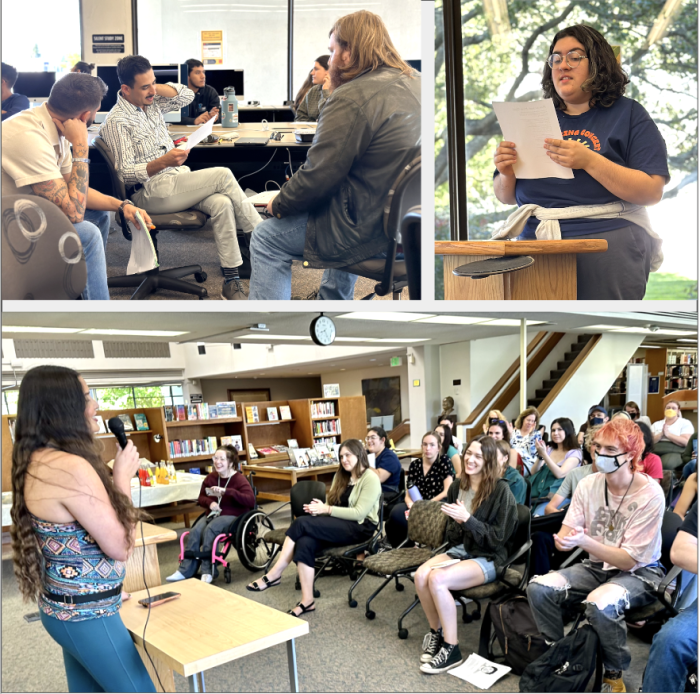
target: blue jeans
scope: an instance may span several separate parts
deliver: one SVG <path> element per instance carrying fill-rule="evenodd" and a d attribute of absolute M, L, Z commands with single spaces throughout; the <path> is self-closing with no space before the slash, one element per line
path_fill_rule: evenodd
<path fill-rule="evenodd" d="M 691 606 L 666 623 L 653 639 L 643 680 L 643 692 L 683 692 L 690 669 L 697 666 L 698 658 L 698 621 L 697 600 Z"/>
<path fill-rule="evenodd" d="M 693 473 L 696 472 L 697 466 L 697 458 L 693 459 L 684 466 L 682 474 L 682 479 L 685 480 Z"/>
<path fill-rule="evenodd" d="M 84 221 L 73 225 L 81 241 L 87 269 L 87 283 L 82 297 L 87 300 L 110 300 L 107 282 L 106 260 L 105 253 L 110 228 L 109 213 L 105 211 L 85 210 Z"/>
<path fill-rule="evenodd" d="M 249 300 L 291 300 L 292 260 L 303 260 L 303 254 L 308 217 L 308 213 L 281 218 L 270 218 L 257 225 L 253 231 L 250 243 L 251 265 L 251 274 Z M 357 275 L 326 268 L 323 275 L 317 299 L 326 300 L 352 300 L 354 296 L 354 287 L 357 279 Z"/>
<path fill-rule="evenodd" d="M 156 692 L 155 687 L 119 614 L 81 621 L 63 621 L 40 612 L 40 619 L 48 634 L 62 647 L 69 692 Z"/>

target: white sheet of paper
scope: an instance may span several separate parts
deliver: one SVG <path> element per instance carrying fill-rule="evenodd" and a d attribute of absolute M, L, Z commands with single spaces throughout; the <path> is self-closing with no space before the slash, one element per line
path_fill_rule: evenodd
<path fill-rule="evenodd" d="M 129 223 L 130 230 L 132 234 L 131 250 L 130 257 L 127 268 L 127 275 L 135 274 L 153 269 L 159 266 L 157 255 L 150 235 L 139 212 L 137 212 L 136 217 L 139 223 L 138 229 L 134 224 Z"/>
<path fill-rule="evenodd" d="M 372 453 L 368 453 L 367 455 L 369 464 L 370 467 L 376 469 L 376 455 Z"/>
<path fill-rule="evenodd" d="M 514 167 L 516 179 L 532 179 L 547 178 L 574 179 L 573 171 L 556 163 L 549 158 L 544 148 L 545 138 L 563 139 L 552 99 L 545 99 L 531 102 L 492 102 L 493 107 L 502 131 L 504 140 L 515 143 L 518 160 Z"/>
<path fill-rule="evenodd" d="M 510 667 L 498 664 L 483 658 L 474 652 L 463 664 L 450 670 L 449 674 L 453 675 L 470 683 L 482 689 L 488 689 L 492 686 L 502 677 L 512 670 Z"/>
<path fill-rule="evenodd" d="M 188 141 L 177 147 L 184 149 L 191 149 L 208 136 L 211 135 L 215 119 L 213 118 L 203 124 L 195 131 L 190 135 L 188 135 Z"/>

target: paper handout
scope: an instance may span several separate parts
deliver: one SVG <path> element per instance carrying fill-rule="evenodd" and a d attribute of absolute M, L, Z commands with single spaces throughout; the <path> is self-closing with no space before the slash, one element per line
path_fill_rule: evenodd
<path fill-rule="evenodd" d="M 453 675 L 468 682 L 473 685 L 483 689 L 488 689 L 496 683 L 496 681 L 511 671 L 510 667 L 498 664 L 483 658 L 473 652 L 467 660 L 457 667 L 450 670 L 449 674 Z"/>
<path fill-rule="evenodd" d="M 215 118 L 212 118 L 202 125 L 190 135 L 188 135 L 187 143 L 183 143 L 177 147 L 183 149 L 191 149 L 208 136 L 212 134 Z"/>
<path fill-rule="evenodd" d="M 493 107 L 503 134 L 503 139 L 516 144 L 517 159 L 514 170 L 517 179 L 529 179 L 548 178 L 573 179 L 574 175 L 572 170 L 551 160 L 544 148 L 546 138 L 563 139 L 552 99 L 545 99 L 531 102 L 492 102 Z"/>
<path fill-rule="evenodd" d="M 129 223 L 130 230 L 132 235 L 131 252 L 126 275 L 130 275 L 151 270 L 159 266 L 157 255 L 149 232 L 139 212 L 135 214 L 139 224 L 139 229 L 134 224 Z"/>

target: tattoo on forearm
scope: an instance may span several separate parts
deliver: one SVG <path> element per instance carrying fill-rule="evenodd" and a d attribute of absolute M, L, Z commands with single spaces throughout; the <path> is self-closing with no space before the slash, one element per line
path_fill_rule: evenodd
<path fill-rule="evenodd" d="M 33 193 L 50 201 L 62 210 L 73 224 L 83 221 L 84 213 L 86 208 L 89 174 L 88 164 L 81 162 L 74 162 L 70 178 L 68 184 L 62 179 L 51 180 L 31 185 Z"/>

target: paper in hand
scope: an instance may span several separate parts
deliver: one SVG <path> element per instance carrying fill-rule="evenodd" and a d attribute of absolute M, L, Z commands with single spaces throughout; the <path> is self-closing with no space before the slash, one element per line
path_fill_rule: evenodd
<path fill-rule="evenodd" d="M 138 221 L 139 227 L 137 228 L 133 223 L 129 223 L 130 230 L 132 235 L 131 252 L 127 270 L 127 275 L 135 274 L 153 269 L 159 266 L 158 258 L 149 232 L 143 219 L 139 212 L 135 212 L 135 216 Z"/>
<path fill-rule="evenodd" d="M 191 149 L 208 136 L 212 134 L 215 118 L 212 118 L 202 125 L 190 135 L 189 135 L 186 143 L 183 143 L 177 147 L 183 149 Z"/>
<path fill-rule="evenodd" d="M 483 658 L 473 652 L 463 664 L 453 669 L 449 670 L 449 674 L 453 675 L 468 682 L 473 685 L 482 689 L 488 689 L 494 685 L 499 679 L 511 671 L 510 667 L 498 664 Z"/>
<path fill-rule="evenodd" d="M 493 107 L 503 134 L 503 140 L 516 143 L 517 161 L 513 168 L 517 179 L 532 179 L 547 178 L 574 179 L 572 168 L 564 167 L 550 159 L 544 147 L 546 138 L 563 139 L 552 98 L 530 102 L 492 102 Z"/>

